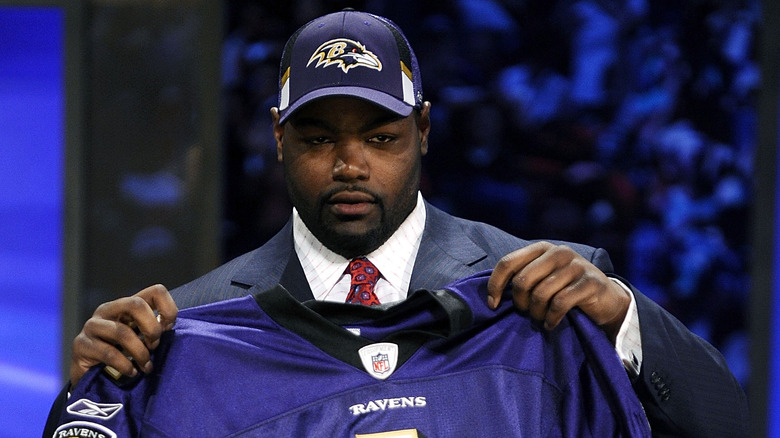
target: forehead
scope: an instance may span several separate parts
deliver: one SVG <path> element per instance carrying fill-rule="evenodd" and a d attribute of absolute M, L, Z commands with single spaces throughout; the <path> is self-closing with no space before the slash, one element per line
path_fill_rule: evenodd
<path fill-rule="evenodd" d="M 335 126 L 354 125 L 364 126 L 380 123 L 389 123 L 407 118 L 396 114 L 380 106 L 363 99 L 346 96 L 337 96 L 333 97 L 325 97 L 312 101 L 301 107 L 290 117 L 289 122 L 294 125 L 299 125 L 308 121 L 315 121 Z"/>

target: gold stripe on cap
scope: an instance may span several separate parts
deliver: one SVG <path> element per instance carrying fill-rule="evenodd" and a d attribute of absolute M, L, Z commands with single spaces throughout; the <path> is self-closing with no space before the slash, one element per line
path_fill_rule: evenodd
<path fill-rule="evenodd" d="M 402 72 L 411 80 L 412 80 L 412 74 L 408 67 L 405 65 L 403 61 L 400 61 L 401 67 Z"/>
<path fill-rule="evenodd" d="M 288 67 L 282 77 L 281 76 L 280 86 L 284 86 L 284 85 L 287 81 L 289 78 L 290 71 L 290 67 Z"/>

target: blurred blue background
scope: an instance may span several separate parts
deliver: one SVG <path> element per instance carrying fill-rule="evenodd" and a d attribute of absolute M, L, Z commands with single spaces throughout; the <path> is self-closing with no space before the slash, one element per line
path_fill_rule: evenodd
<path fill-rule="evenodd" d="M 63 268 L 62 256 L 65 173 L 64 168 L 64 13 L 56 8 L 10 8 L 0 6 L 0 153 L 0 408 L 0 436 L 40 436 L 42 425 L 52 401 L 63 385 L 60 367 L 61 300 Z"/>

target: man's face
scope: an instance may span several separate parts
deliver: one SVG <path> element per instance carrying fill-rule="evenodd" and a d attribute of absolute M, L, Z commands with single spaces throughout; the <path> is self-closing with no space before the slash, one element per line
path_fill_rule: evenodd
<path fill-rule="evenodd" d="M 366 101 L 348 97 L 330 97 L 314 101 L 302 107 L 281 127 L 278 122 L 278 113 L 273 111 L 278 160 L 283 163 L 289 195 L 302 220 L 320 241 L 333 251 L 349 258 L 369 253 L 386 241 L 412 211 L 416 203 L 421 171 L 421 158 L 427 151 L 427 137 L 429 129 L 429 104 L 425 105 L 420 113 L 414 112 L 405 119 Z"/>

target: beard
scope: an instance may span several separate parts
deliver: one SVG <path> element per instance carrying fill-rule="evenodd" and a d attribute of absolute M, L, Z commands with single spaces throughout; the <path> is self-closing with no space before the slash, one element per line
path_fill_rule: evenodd
<path fill-rule="evenodd" d="M 353 232 L 343 231 L 331 226 L 323 217 L 324 205 L 319 211 L 319 220 L 315 220 L 310 226 L 301 214 L 301 217 L 312 232 L 324 245 L 333 251 L 349 259 L 370 253 L 384 243 L 390 237 L 400 224 L 395 225 L 388 223 L 384 202 L 377 198 L 376 203 L 380 219 L 378 223 L 361 232 Z"/>
<path fill-rule="evenodd" d="M 301 219 L 314 236 L 324 245 L 332 251 L 348 259 L 368 254 L 377 249 L 391 237 L 416 206 L 417 198 L 417 186 L 409 187 L 398 198 L 399 204 L 390 210 L 386 206 L 385 200 L 375 193 L 360 187 L 350 187 L 349 190 L 358 191 L 371 195 L 374 199 L 378 220 L 370 223 L 358 230 L 351 231 L 351 227 L 344 227 L 351 222 L 357 222 L 361 218 L 335 218 L 327 213 L 328 205 L 328 200 L 333 194 L 347 189 L 343 187 L 333 189 L 317 198 L 315 202 L 311 203 L 302 202 L 295 188 L 288 185 L 288 191 Z"/>

